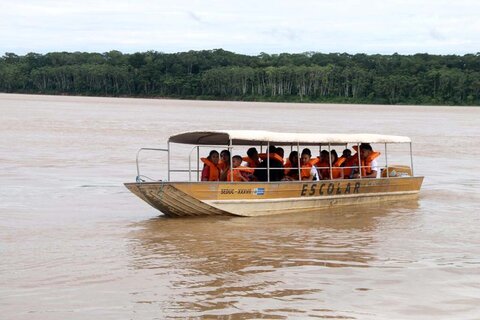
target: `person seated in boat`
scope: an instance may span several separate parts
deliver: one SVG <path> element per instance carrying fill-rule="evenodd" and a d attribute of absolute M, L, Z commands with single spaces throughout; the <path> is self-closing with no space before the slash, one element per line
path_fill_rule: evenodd
<path fill-rule="evenodd" d="M 218 167 L 219 157 L 219 153 L 215 150 L 211 150 L 207 158 L 201 158 L 201 160 L 204 164 L 202 171 L 201 177 L 201 181 L 218 181 L 220 177 L 220 170 Z"/>
<path fill-rule="evenodd" d="M 265 153 L 261 153 L 259 154 L 259 158 L 264 162 L 267 158 L 271 158 L 275 159 L 279 161 L 283 164 L 284 162 L 283 155 L 284 157 L 284 152 L 283 148 L 280 147 L 278 148 L 272 145 L 267 150 L 267 152 Z"/>
<path fill-rule="evenodd" d="M 220 181 L 226 181 L 227 175 L 227 173 L 230 168 L 230 151 L 228 150 L 222 150 L 220 153 L 220 160 L 218 164 L 218 166 L 220 170 Z"/>
<path fill-rule="evenodd" d="M 373 150 L 370 144 L 366 143 L 362 143 L 360 146 L 361 170 L 361 178 L 377 178 L 379 172 L 377 159 L 380 155 L 380 153 Z M 354 178 L 360 178 L 360 174 L 358 172 L 354 174 Z"/>
<path fill-rule="evenodd" d="M 339 157 L 335 149 L 332 149 L 330 153 L 332 167 L 330 176 L 330 168 L 328 171 L 328 175 L 327 179 L 343 179 L 344 177 L 343 168 L 342 170 L 341 166 L 345 160 L 345 158 Z"/>
<path fill-rule="evenodd" d="M 285 164 L 284 157 L 284 149 L 281 147 L 277 147 L 275 153 L 282 159 L 282 163 Z"/>
<path fill-rule="evenodd" d="M 354 173 L 359 171 L 358 170 L 358 154 L 356 153 L 352 155 L 352 151 L 348 148 L 343 151 L 342 156 L 345 160 L 342 164 L 343 169 L 344 179 L 348 179 L 352 178 Z M 357 145 L 352 148 L 356 151 L 357 151 Z"/>
<path fill-rule="evenodd" d="M 319 158 L 312 158 L 311 152 L 310 149 L 306 148 L 302 150 L 301 157 L 301 180 L 313 181 L 317 181 L 320 180 L 317 169 L 315 166 L 319 161 Z"/>
<path fill-rule="evenodd" d="M 248 181 L 252 180 L 252 176 L 254 171 L 254 169 L 252 168 L 241 166 L 243 159 L 240 155 L 236 155 L 232 157 L 232 169 L 229 169 L 227 173 L 227 181 L 241 182 L 242 181 Z"/>
<path fill-rule="evenodd" d="M 283 179 L 284 175 L 283 164 L 283 160 L 276 152 L 276 147 L 272 145 L 267 149 L 267 152 L 264 157 L 265 159 L 256 169 L 254 174 L 258 181 L 268 181 L 268 173 L 270 177 L 270 181 L 279 181 Z M 260 154 L 261 159 L 263 154 Z M 271 170 L 267 170 L 268 167 Z"/>
<path fill-rule="evenodd" d="M 284 175 L 284 180 L 289 181 L 299 180 L 298 159 L 298 152 L 296 151 L 292 151 L 289 156 L 284 167 L 285 177 Z"/>
<path fill-rule="evenodd" d="M 325 180 L 330 179 L 329 176 L 329 169 L 330 165 L 329 161 L 330 153 L 326 150 L 322 150 L 319 157 L 317 157 L 318 161 L 316 165 L 318 173 L 318 175 L 321 180 Z"/>
<path fill-rule="evenodd" d="M 245 161 L 246 162 L 248 167 L 252 168 L 256 168 L 261 162 L 259 156 L 258 150 L 254 147 L 247 149 L 247 157 L 243 157 L 243 161 Z"/>
<path fill-rule="evenodd" d="M 340 158 L 341 159 L 346 159 L 343 161 L 345 161 L 351 157 L 352 153 L 350 149 L 347 148 L 343 150 L 342 155 Z"/>

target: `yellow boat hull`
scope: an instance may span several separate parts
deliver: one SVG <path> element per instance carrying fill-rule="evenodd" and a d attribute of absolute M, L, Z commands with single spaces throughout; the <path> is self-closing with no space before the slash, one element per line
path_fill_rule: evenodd
<path fill-rule="evenodd" d="M 287 182 L 241 182 L 237 183 L 215 182 L 158 182 L 126 183 L 125 185 L 129 190 L 166 215 L 171 217 L 188 216 L 210 216 L 221 215 L 256 216 L 278 214 L 307 212 L 330 208 L 334 206 L 344 206 L 387 201 L 399 201 L 417 198 L 424 177 L 403 177 L 396 178 L 337 180 L 307 182 L 303 181 Z"/>

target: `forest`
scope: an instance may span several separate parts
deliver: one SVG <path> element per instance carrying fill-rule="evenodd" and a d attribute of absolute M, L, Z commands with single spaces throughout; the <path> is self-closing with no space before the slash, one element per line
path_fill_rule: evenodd
<path fill-rule="evenodd" d="M 42 94 L 168 98 L 222 100 L 308 102 L 393 104 L 446 105 L 480 105 L 480 53 L 462 55 L 436 55 L 426 54 L 404 55 L 378 55 L 310 52 L 295 54 L 272 54 L 262 53 L 256 56 L 238 54 L 220 49 L 174 53 L 165 53 L 152 51 L 127 54 L 117 51 L 102 53 L 75 52 L 29 53 L 23 56 L 6 52 L 0 59 L 0 92 Z"/>

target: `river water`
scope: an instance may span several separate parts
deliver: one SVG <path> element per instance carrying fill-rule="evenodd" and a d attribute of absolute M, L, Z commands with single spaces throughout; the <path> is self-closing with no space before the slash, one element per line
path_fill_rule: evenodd
<path fill-rule="evenodd" d="M 294 319 L 317 318 L 342 319 L 480 319 L 480 165 L 480 108 L 446 107 L 252 103 L 46 96 L 0 94 L 0 319 L 255 319 Z M 140 147 L 163 147 L 170 134 L 195 129 L 263 129 L 277 131 L 358 133 L 363 132 L 411 136 L 414 144 L 416 174 L 426 176 L 418 201 L 333 210 L 310 214 L 249 218 L 167 219 L 129 192 L 122 184 L 135 179 L 135 152 Z"/>

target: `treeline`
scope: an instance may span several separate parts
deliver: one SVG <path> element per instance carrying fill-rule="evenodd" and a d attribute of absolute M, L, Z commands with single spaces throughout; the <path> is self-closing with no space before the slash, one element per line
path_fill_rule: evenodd
<path fill-rule="evenodd" d="M 142 53 L 124 54 L 118 51 L 111 51 L 106 53 L 58 52 L 43 54 L 32 53 L 22 56 L 7 52 L 0 60 L 0 92 L 9 92 L 81 95 L 163 97 L 202 99 L 333 102 L 400 104 L 480 105 L 480 53 L 461 56 L 455 55 L 442 56 L 425 54 L 407 55 L 326 54 L 318 53 L 288 54 L 261 54 L 257 56 L 242 55 L 220 50 L 194 51 L 170 54 L 152 51 Z"/>

